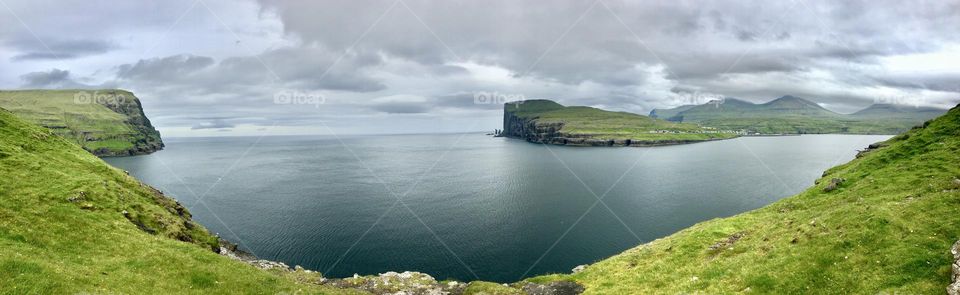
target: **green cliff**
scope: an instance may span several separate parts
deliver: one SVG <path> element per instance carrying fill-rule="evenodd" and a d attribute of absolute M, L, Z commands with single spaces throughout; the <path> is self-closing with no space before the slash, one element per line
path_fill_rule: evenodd
<path fill-rule="evenodd" d="M 152 153 L 163 148 L 159 132 L 153 127 L 143 111 L 140 102 L 134 94 L 125 90 L 106 89 L 104 90 L 30 90 L 0 91 L 0 106 L 29 121 L 53 130 L 56 134 L 78 143 L 85 149 L 98 156 L 122 156 Z"/>

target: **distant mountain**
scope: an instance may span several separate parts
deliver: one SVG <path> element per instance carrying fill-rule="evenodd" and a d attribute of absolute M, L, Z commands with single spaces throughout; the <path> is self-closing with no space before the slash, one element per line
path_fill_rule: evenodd
<path fill-rule="evenodd" d="M 855 117 L 868 118 L 884 117 L 886 118 L 911 118 L 923 120 L 928 120 L 936 117 L 944 113 L 946 110 L 929 107 L 921 107 L 900 105 L 888 104 L 875 104 L 850 115 Z"/>
<path fill-rule="evenodd" d="M 721 101 L 715 101 L 696 106 L 682 106 L 676 108 L 650 111 L 667 120 L 677 122 L 695 123 L 720 129 L 741 130 L 751 133 L 770 134 L 844 133 L 867 134 L 896 134 L 943 114 L 947 110 L 932 108 L 921 108 L 884 104 L 877 104 L 850 115 L 840 114 L 829 110 L 812 101 L 799 97 L 787 95 L 765 103 L 757 104 L 733 98 L 727 98 Z"/>

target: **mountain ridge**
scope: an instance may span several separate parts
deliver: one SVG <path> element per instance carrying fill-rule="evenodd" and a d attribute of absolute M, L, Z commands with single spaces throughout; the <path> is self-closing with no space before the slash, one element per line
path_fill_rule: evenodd
<path fill-rule="evenodd" d="M 896 134 L 907 130 L 911 127 L 945 113 L 946 110 L 933 108 L 885 107 L 881 104 L 873 105 L 853 114 L 840 114 L 825 108 L 814 102 L 807 99 L 790 95 L 786 95 L 763 103 L 754 103 L 734 98 L 729 98 L 692 107 L 685 106 L 669 109 L 653 109 L 650 114 L 659 118 L 659 114 L 671 114 L 669 118 L 662 118 L 670 121 L 692 123 L 724 129 L 740 130 L 752 134 L 802 134 L 811 133 Z"/>

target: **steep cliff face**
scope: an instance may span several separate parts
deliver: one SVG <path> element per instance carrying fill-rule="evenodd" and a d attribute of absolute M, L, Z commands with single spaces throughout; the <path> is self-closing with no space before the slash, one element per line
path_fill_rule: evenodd
<path fill-rule="evenodd" d="M 164 145 L 161 139 L 160 134 L 151 123 L 144 113 L 141 103 L 137 97 L 132 93 L 126 91 L 118 90 L 117 93 L 124 93 L 125 97 L 129 97 L 129 99 L 98 101 L 98 103 L 119 114 L 126 116 L 126 123 L 133 129 L 134 133 L 131 139 L 133 146 L 127 150 L 112 154 L 114 152 L 107 149 L 102 149 L 99 151 L 94 151 L 94 154 L 103 155 L 129 155 L 148 154 L 162 149 Z"/>
<path fill-rule="evenodd" d="M 106 90 L 32 90 L 0 91 L 0 107 L 8 110 L 20 117 L 36 124 L 49 128 L 59 135 L 77 143 L 86 150 L 98 156 L 122 156 L 152 153 L 164 147 L 159 133 L 144 114 L 140 101 L 132 92 L 107 88 Z"/>
<path fill-rule="evenodd" d="M 559 138 L 563 137 L 560 131 L 563 127 L 564 123 L 560 122 L 543 123 L 537 121 L 538 117 L 522 117 L 514 110 L 510 108 L 516 108 L 516 104 L 505 104 L 504 113 L 504 128 L 503 135 L 508 137 L 519 138 L 536 143 L 553 143 L 557 142 Z"/>

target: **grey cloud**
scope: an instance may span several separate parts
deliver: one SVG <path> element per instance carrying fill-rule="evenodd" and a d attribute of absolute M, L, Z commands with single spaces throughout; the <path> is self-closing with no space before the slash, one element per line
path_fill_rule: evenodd
<path fill-rule="evenodd" d="M 426 113 L 435 107 L 435 101 L 425 97 L 413 95 L 396 95 L 374 98 L 369 105 L 370 108 L 377 111 L 386 113 L 403 114 L 407 114 Z"/>
<path fill-rule="evenodd" d="M 943 73 L 885 73 L 882 64 L 889 56 L 944 51 L 960 44 L 955 28 L 960 26 L 960 4 L 950 1 L 924 2 L 883 0 L 876 2 L 853 1 L 753 2 L 726 0 L 712 2 L 558 1 L 548 5 L 532 0 L 467 1 L 385 0 L 329 1 L 250 0 L 254 2 L 210 2 L 211 9 L 223 15 L 256 15 L 255 20 L 227 20 L 227 27 L 240 33 L 234 36 L 208 13 L 190 13 L 156 45 L 138 36 L 159 35 L 192 4 L 192 0 L 148 7 L 122 2 L 102 6 L 68 3 L 42 9 L 27 2 L 10 3 L 17 12 L 66 60 L 56 62 L 57 71 L 35 72 L 49 67 L 51 55 L 30 36 L 23 38 L 22 24 L 0 18 L 0 44 L 5 50 L 0 83 L 50 88 L 110 85 L 135 90 L 158 125 L 220 129 L 214 124 L 307 126 L 333 118 L 388 118 L 390 114 L 422 114 L 404 118 L 496 113 L 502 106 L 473 102 L 474 91 L 524 94 L 528 98 L 553 98 L 564 103 L 640 112 L 681 102 L 676 97 L 695 92 L 739 97 L 759 102 L 790 93 L 850 110 L 870 103 L 878 85 L 894 93 L 935 93 L 939 103 L 958 93 L 956 70 Z M 318 107 L 273 103 L 273 95 L 284 90 L 323 94 L 327 101 Z M 100 38 L 55 40 L 46 36 L 96 36 Z M 103 61 L 102 54 L 110 54 L 110 61 Z"/>
<path fill-rule="evenodd" d="M 145 60 L 141 60 L 134 64 L 127 64 L 118 66 L 117 77 L 121 79 L 163 80 L 172 80 L 184 78 L 196 72 L 214 64 L 214 60 L 209 57 L 186 55 L 177 55 L 161 58 L 156 58 Z"/>
<path fill-rule="evenodd" d="M 26 88 L 93 88 L 93 86 L 80 83 L 74 80 L 69 70 L 61 70 L 55 68 L 45 72 L 33 72 L 25 74 L 20 77 L 24 83 L 22 86 Z"/>
<path fill-rule="evenodd" d="M 601 83 L 621 84 L 624 79 L 607 73 L 622 71 L 636 64 L 663 64 L 677 75 L 676 79 L 711 77 L 725 73 L 729 66 L 736 63 L 735 73 L 790 71 L 803 68 L 799 63 L 822 57 L 853 58 L 902 53 L 906 50 L 930 50 L 927 46 L 912 49 L 897 45 L 927 39 L 957 39 L 940 33 L 949 33 L 946 24 L 960 25 L 960 20 L 950 16 L 950 4 L 936 3 L 922 7 L 909 3 L 897 1 L 862 3 L 815 2 L 795 5 L 787 2 L 752 3 L 737 1 L 723 1 L 697 4 L 649 2 L 606 1 L 589 10 L 591 2 L 561 2 L 548 6 L 532 1 L 445 1 L 441 3 L 414 0 L 405 2 L 414 13 L 399 5 L 388 11 L 392 1 L 358 1 L 325 3 L 262 0 L 266 8 L 277 11 L 289 32 L 333 48 L 346 49 L 360 37 L 365 37 L 355 44 L 358 51 L 376 49 L 385 53 L 423 62 L 436 62 L 437 58 L 456 60 L 450 53 L 507 67 L 520 74 L 525 74 L 572 83 L 590 80 Z M 901 40 L 918 27 L 926 33 L 909 40 Z M 884 24 L 908 22 L 910 26 L 892 28 Z M 907 12 L 916 12 L 916 19 L 903 19 Z M 626 25 L 620 23 L 603 5 L 608 6 Z M 582 20 L 567 32 L 567 28 L 582 16 Z M 362 33 L 375 23 L 367 36 Z M 638 42 L 631 30 L 644 41 Z M 340 30 L 324 29 L 330 27 L 344 28 Z"/>
<path fill-rule="evenodd" d="M 67 40 L 47 40 L 43 42 L 31 36 L 27 37 L 14 38 L 4 43 L 20 52 L 11 58 L 15 61 L 70 59 L 106 53 L 116 48 L 112 43 L 102 40 L 83 39 Z"/>
<path fill-rule="evenodd" d="M 224 120 L 217 119 L 211 121 L 205 122 L 195 125 L 191 128 L 192 130 L 207 129 L 225 129 L 234 128 L 236 125 L 229 123 Z"/>
<path fill-rule="evenodd" d="M 923 89 L 948 92 L 957 92 L 960 98 L 960 73 L 915 73 L 911 74 L 887 74 L 873 75 L 872 82 L 892 87 L 902 88 Z"/>

